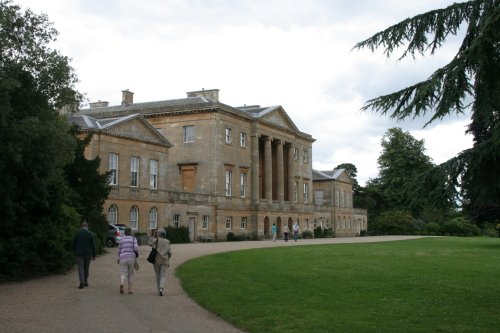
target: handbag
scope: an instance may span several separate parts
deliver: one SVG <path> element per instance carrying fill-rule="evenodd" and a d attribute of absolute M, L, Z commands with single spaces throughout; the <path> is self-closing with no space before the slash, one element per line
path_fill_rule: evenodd
<path fill-rule="evenodd" d="M 155 249 L 154 246 L 151 250 L 151 251 L 147 258 L 147 261 L 153 264 L 154 264 L 156 259 L 157 253 L 156 247 Z M 156 244 L 157 247 L 158 242 L 158 238 Z"/>
<path fill-rule="evenodd" d="M 139 269 L 139 264 L 136 258 L 134 265 L 134 268 L 137 272 Z"/>

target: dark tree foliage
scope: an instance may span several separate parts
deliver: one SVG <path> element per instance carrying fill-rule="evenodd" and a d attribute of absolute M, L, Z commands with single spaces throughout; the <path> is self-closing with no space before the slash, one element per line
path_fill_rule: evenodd
<path fill-rule="evenodd" d="M 403 210 L 408 209 L 412 198 L 407 191 L 409 187 L 415 177 L 433 168 L 433 165 L 430 159 L 425 153 L 425 149 L 423 140 L 416 140 L 409 132 L 405 132 L 398 128 L 391 128 L 386 133 L 381 140 L 382 152 L 378 159 L 379 171 L 379 176 L 385 198 L 392 208 Z"/>
<path fill-rule="evenodd" d="M 56 109 L 69 103 L 74 103 L 79 96 L 73 90 L 76 78 L 67 58 L 47 46 L 55 39 L 56 32 L 44 15 L 35 15 L 29 11 L 23 12 L 9 1 L 0 1 L 0 129 L 0 210 L 2 214 L 0 240 L 0 281 L 26 278 L 65 271 L 73 265 L 74 261 L 71 244 L 74 233 L 83 217 L 92 225 L 102 224 L 102 213 L 98 210 L 107 193 L 102 184 L 102 177 L 98 173 L 98 160 L 84 161 L 83 154 L 85 142 L 77 140 L 75 133 L 71 131 L 66 119 L 60 116 Z"/>
<path fill-rule="evenodd" d="M 70 249 L 70 241 L 78 223 L 78 216 L 69 199 L 71 191 L 64 178 L 64 167 L 72 158 L 74 146 L 74 139 L 68 132 L 66 121 L 58 116 L 48 104 L 46 98 L 37 92 L 34 80 L 30 73 L 15 67 L 3 71 L 0 81 L 0 139 L 2 143 L 0 147 L 0 198 L 0 211 L 2 211 L 2 233 L 0 233 L 0 280 L 4 280 L 48 274 L 50 272 L 61 272 L 72 266 L 73 259 Z"/>
<path fill-rule="evenodd" d="M 90 134 L 82 139 L 78 138 L 78 129 L 75 125 L 70 130 L 76 141 L 73 161 L 65 166 L 65 172 L 69 185 L 73 191 L 72 193 L 71 200 L 81 218 L 89 223 L 90 230 L 96 233 L 102 244 L 104 244 L 107 227 L 107 222 L 106 217 L 103 213 L 103 205 L 110 191 L 108 174 L 99 174 L 100 158 L 90 159 L 86 159 L 84 155 L 85 148 L 90 142 L 91 138 Z"/>
<path fill-rule="evenodd" d="M 366 40 L 357 44 L 355 48 L 367 48 L 373 51 L 381 47 L 389 58 L 399 47 L 406 46 L 400 58 L 434 52 L 441 47 L 449 35 L 455 35 L 462 26 L 466 26 L 466 33 L 458 52 L 449 64 L 436 70 L 428 79 L 396 92 L 369 100 L 362 110 L 371 109 L 399 120 L 431 114 L 430 123 L 453 113 L 463 113 L 470 109 L 471 119 L 467 132 L 473 135 L 474 141 L 473 148 L 466 150 L 434 169 L 435 174 L 425 177 L 431 183 L 423 185 L 430 188 L 436 179 L 446 179 L 446 188 L 437 189 L 448 193 L 454 192 L 455 196 L 463 199 L 462 208 L 478 223 L 500 219 L 500 147 L 500 74 L 500 0 L 476 0 L 459 3 L 409 18 L 378 33 Z"/>

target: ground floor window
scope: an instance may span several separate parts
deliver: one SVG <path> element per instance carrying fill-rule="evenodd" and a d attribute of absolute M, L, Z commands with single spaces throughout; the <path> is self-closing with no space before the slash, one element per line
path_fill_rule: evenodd
<path fill-rule="evenodd" d="M 112 205 L 109 207 L 108 214 L 108 223 L 111 224 L 117 224 L 118 222 L 118 210 L 116 205 Z"/>
<path fill-rule="evenodd" d="M 226 217 L 225 222 L 225 228 L 227 229 L 231 229 L 232 225 L 232 217 Z"/>
<path fill-rule="evenodd" d="M 178 228 L 180 227 L 180 214 L 174 214 L 173 217 L 173 227 Z"/>
<path fill-rule="evenodd" d="M 157 214 L 158 212 L 156 207 L 152 207 L 150 211 L 150 213 L 149 218 L 150 216 L 149 223 L 149 229 L 157 229 Z"/>
<path fill-rule="evenodd" d="M 135 206 L 133 206 L 130 211 L 130 227 L 133 229 L 137 229 L 138 227 L 138 208 Z"/>
<path fill-rule="evenodd" d="M 241 220 L 240 225 L 241 229 L 246 229 L 247 221 L 247 217 L 241 217 Z"/>
<path fill-rule="evenodd" d="M 209 227 L 209 215 L 204 215 L 202 221 L 202 228 L 204 229 L 208 229 Z"/>

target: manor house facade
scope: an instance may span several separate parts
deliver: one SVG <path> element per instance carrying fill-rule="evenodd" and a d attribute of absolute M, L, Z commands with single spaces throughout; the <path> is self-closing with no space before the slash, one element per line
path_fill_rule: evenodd
<path fill-rule="evenodd" d="M 111 193 L 104 204 L 109 222 L 129 225 L 137 232 L 148 232 L 166 226 L 188 226 L 192 240 L 208 239 L 225 240 L 229 232 L 263 238 L 269 237 L 274 222 L 280 231 L 285 223 L 290 227 L 297 221 L 301 231 L 318 227 L 334 229 L 337 236 L 354 236 L 367 229 L 366 210 L 352 208 L 352 181 L 344 170 L 317 171 L 312 169 L 312 136 L 299 130 L 281 106 L 261 107 L 257 105 L 234 107 L 219 102 L 219 89 L 188 92 L 186 98 L 146 103 L 133 103 L 133 93 L 127 90 L 122 91 L 122 103 L 118 106 L 109 106 L 107 102 L 96 102 L 70 117 L 70 121 L 79 125 L 83 135 L 92 134 L 92 139 L 86 151 L 87 158 L 101 157 L 101 172 L 110 172 Z"/>

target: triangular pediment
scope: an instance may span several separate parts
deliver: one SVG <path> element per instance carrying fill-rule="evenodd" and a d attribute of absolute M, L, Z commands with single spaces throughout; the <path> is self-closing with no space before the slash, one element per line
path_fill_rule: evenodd
<path fill-rule="evenodd" d="M 348 173 L 345 171 L 343 171 L 337 178 L 337 180 L 343 182 L 348 183 L 352 183 L 352 180 Z"/>
<path fill-rule="evenodd" d="M 134 117 L 134 118 L 121 121 L 117 123 L 102 127 L 102 132 L 111 135 L 124 137 L 132 139 L 149 143 L 164 145 L 170 145 L 166 138 L 161 135 L 158 131 L 151 127 L 151 125 L 141 117 Z"/>
<path fill-rule="evenodd" d="M 287 129 L 293 131 L 298 131 L 298 129 L 284 110 L 280 105 L 275 107 L 271 107 L 266 110 L 262 112 L 260 119 Z"/>

